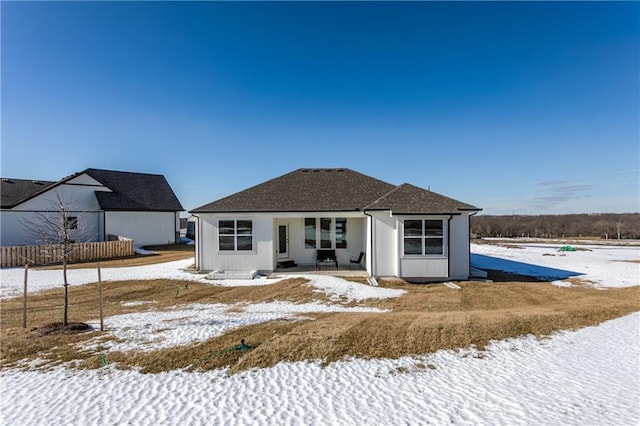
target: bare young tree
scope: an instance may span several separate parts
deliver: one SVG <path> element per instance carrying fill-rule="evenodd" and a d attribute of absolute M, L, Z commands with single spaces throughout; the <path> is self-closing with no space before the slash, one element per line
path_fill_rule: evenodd
<path fill-rule="evenodd" d="M 56 199 L 48 200 L 50 205 L 48 211 L 36 212 L 33 218 L 20 220 L 27 233 L 38 243 L 48 247 L 47 256 L 55 262 L 62 262 L 64 294 L 63 325 L 68 326 L 68 289 L 67 266 L 76 248 L 74 243 L 88 241 L 90 236 L 89 229 L 81 220 L 82 212 L 73 209 L 73 203 L 65 200 L 59 192 L 54 191 Z"/>

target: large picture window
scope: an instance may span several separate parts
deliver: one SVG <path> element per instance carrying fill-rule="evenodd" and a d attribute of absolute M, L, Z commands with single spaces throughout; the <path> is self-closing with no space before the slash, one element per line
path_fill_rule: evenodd
<path fill-rule="evenodd" d="M 441 255 L 444 253 L 443 220 L 404 220 L 404 255 Z"/>
<path fill-rule="evenodd" d="M 347 249 L 347 218 L 304 218 L 304 245 L 306 249 L 315 249 L 317 248 L 326 249 L 336 248 L 341 249 Z"/>
<path fill-rule="evenodd" d="M 218 226 L 219 232 L 219 251 L 249 251 L 253 250 L 253 239 L 252 220 L 219 220 Z"/>

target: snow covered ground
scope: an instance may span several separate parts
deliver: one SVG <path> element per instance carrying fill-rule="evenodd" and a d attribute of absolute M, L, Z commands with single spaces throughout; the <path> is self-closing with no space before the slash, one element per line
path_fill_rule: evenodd
<path fill-rule="evenodd" d="M 525 244 L 513 243 L 507 245 L 515 248 L 509 248 L 505 245 L 472 244 L 471 265 L 480 269 L 487 268 L 550 279 L 557 285 L 568 285 L 560 280 L 575 277 L 596 287 L 622 287 L 640 285 L 640 247 L 587 245 L 575 246 L 578 251 L 560 251 L 562 244 Z"/>
<path fill-rule="evenodd" d="M 323 368 L 316 362 L 282 363 L 267 369 L 249 371 L 230 376 L 224 370 L 194 373 L 179 371 L 157 374 L 141 374 L 135 371 L 119 371 L 110 364 L 100 370 L 82 371 L 61 367 L 46 372 L 3 369 L 0 373 L 0 425 L 120 424 L 143 425 L 172 424 L 337 424 L 341 425 L 450 424 L 519 424 L 636 425 L 640 422 L 640 312 L 593 327 L 558 333 L 547 339 L 528 337 L 495 342 L 483 353 L 472 350 L 446 351 L 395 360 L 345 360 Z M 227 305 L 184 305 L 168 311 L 105 318 L 109 330 L 125 340 L 110 350 L 140 349 L 151 344 L 164 347 L 208 338 L 236 326 L 286 317 L 294 320 L 307 312 L 366 309 L 339 305 L 338 300 L 398 297 L 402 292 L 343 281 L 337 277 L 306 276 L 318 290 L 328 294 L 335 303 L 295 305 L 287 302 L 260 303 L 229 311 Z M 589 251 L 558 253 L 557 247 L 540 245 L 514 249 L 474 244 L 472 262 L 477 265 L 561 279 L 575 275 L 600 287 L 639 285 L 638 248 L 594 247 Z M 198 275 L 180 270 L 193 262 L 188 260 L 156 265 L 102 270 L 103 280 L 171 278 L 211 282 Z M 0 270 L 0 294 L 4 297 L 19 294 L 23 280 L 21 268 Z M 30 271 L 29 280 L 32 291 L 60 285 L 61 271 Z M 71 284 L 96 282 L 96 270 L 70 270 Z M 268 285 L 276 281 L 263 278 L 249 282 L 225 281 L 214 285 Z M 152 324 L 162 321 L 163 330 L 156 330 Z M 180 333 L 171 325 L 180 323 Z"/>

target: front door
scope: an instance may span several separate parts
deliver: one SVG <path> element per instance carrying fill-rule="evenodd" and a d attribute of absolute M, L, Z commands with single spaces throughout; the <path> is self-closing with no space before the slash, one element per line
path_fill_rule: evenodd
<path fill-rule="evenodd" d="M 282 224 L 278 226 L 278 260 L 287 259 L 289 256 L 289 229 L 288 224 Z"/>

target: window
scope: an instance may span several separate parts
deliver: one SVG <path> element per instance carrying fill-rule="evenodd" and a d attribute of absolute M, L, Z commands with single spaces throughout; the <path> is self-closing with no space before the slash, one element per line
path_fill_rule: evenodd
<path fill-rule="evenodd" d="M 440 255 L 444 253 L 443 220 L 404 220 L 404 255 Z"/>
<path fill-rule="evenodd" d="M 69 230 L 77 229 L 78 227 L 78 218 L 74 216 L 68 216 L 67 218 L 66 216 L 65 228 Z"/>
<path fill-rule="evenodd" d="M 252 224 L 252 220 L 219 220 L 219 251 L 251 251 L 253 248 L 252 240 L 253 242 Z"/>
<path fill-rule="evenodd" d="M 316 249 L 316 218 L 304 218 L 305 236 L 305 249 Z"/>
<path fill-rule="evenodd" d="M 320 218 L 320 248 L 332 248 L 331 233 L 331 222 L 332 222 L 331 218 Z"/>
<path fill-rule="evenodd" d="M 424 252 L 425 255 L 438 254 L 443 254 L 443 220 L 425 220 L 424 223 L 425 234 L 424 247 L 425 251 Z"/>
<path fill-rule="evenodd" d="M 304 218 L 305 240 L 304 245 L 306 249 L 317 249 L 315 248 L 329 249 L 334 248 L 343 249 L 347 248 L 347 218 Z"/>
<path fill-rule="evenodd" d="M 336 224 L 335 228 L 336 230 L 335 239 L 336 243 L 335 247 L 339 249 L 347 249 L 347 235 L 346 230 L 347 222 L 346 218 L 336 218 Z"/>

